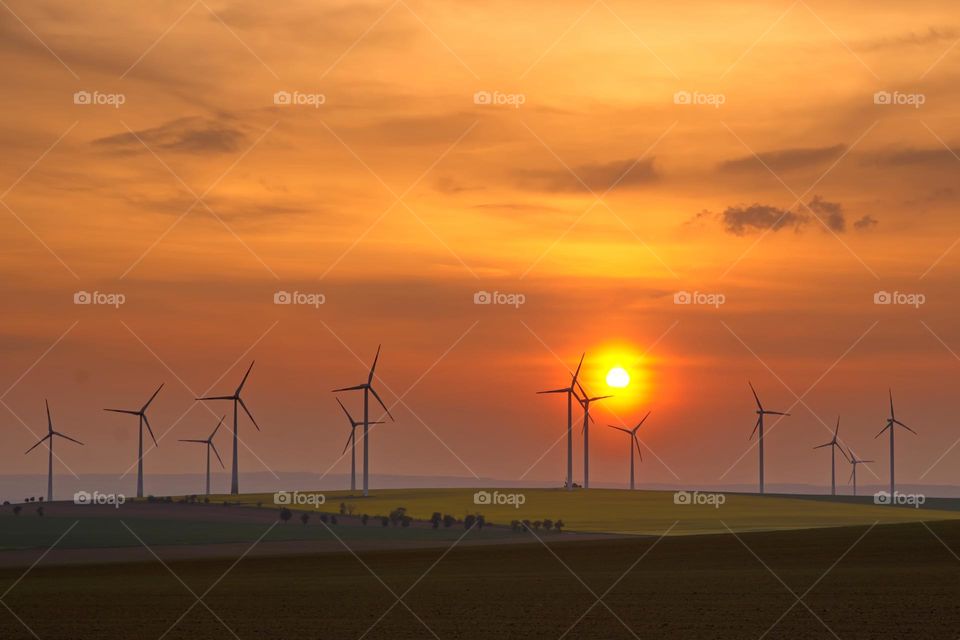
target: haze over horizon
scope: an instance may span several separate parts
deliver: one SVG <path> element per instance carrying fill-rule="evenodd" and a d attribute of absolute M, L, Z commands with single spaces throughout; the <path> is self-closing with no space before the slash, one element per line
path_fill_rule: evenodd
<path fill-rule="evenodd" d="M 349 430 L 330 389 L 360 383 L 380 343 L 379 388 L 397 421 L 375 428 L 370 442 L 372 475 L 563 480 L 566 412 L 562 399 L 533 393 L 565 385 L 582 351 L 586 389 L 618 396 L 593 406 L 591 476 L 594 484 L 626 483 L 626 444 L 606 424 L 634 425 L 647 411 L 639 485 L 755 484 L 753 381 L 766 406 L 794 414 L 770 429 L 766 442 L 768 484 L 829 485 L 829 456 L 811 448 L 827 440 L 839 413 L 841 442 L 875 463 L 858 473 L 864 487 L 887 481 L 886 394 L 892 388 L 899 418 L 919 433 L 897 433 L 897 480 L 905 485 L 960 485 L 956 387 L 960 359 L 958 218 L 960 27 L 946 2 L 861 3 L 680 2 L 656 9 L 618 1 L 511 4 L 396 2 L 350 3 L 163 2 L 136 7 L 114 0 L 80 8 L 68 2 L 14 0 L 0 10 L 0 52 L 10 98 L 0 105 L 6 154 L 0 165 L 0 346 L 0 435 L 6 451 L 3 474 L 41 474 L 44 455 L 21 455 L 46 430 L 43 399 L 49 399 L 55 425 L 87 445 L 58 447 L 57 474 L 121 474 L 136 461 L 136 424 L 101 409 L 140 406 L 163 381 L 149 418 L 161 445 L 144 457 L 147 492 L 153 475 L 201 472 L 201 451 L 175 440 L 207 436 L 228 405 L 193 402 L 197 395 L 231 393 L 251 360 L 257 359 L 244 395 L 263 432 L 241 418 L 241 477 L 266 471 L 347 474 L 350 460 L 340 454 Z M 122 294 L 123 305 L 74 304 L 77 292 Z M 323 294 L 323 304 L 274 304 L 277 292 Z M 613 365 L 628 369 L 631 386 L 611 391 L 603 379 Z M 521 304 L 475 304 L 478 291 L 523 296 Z M 75 103 L 74 93 L 124 97 L 121 105 Z M 684 304 L 683 292 L 702 294 L 721 304 Z M 583 478 L 577 434 L 573 478 Z M 228 467 L 228 437 L 217 438 Z M 284 105 L 283 92 L 309 101 Z M 357 416 L 358 397 L 343 398 Z"/>

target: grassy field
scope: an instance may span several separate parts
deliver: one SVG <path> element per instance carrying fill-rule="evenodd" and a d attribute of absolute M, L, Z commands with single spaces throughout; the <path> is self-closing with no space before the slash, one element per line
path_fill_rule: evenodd
<path fill-rule="evenodd" d="M 506 524 L 515 519 L 523 520 L 562 519 L 570 531 L 660 535 L 675 523 L 672 535 L 716 533 L 726 533 L 727 526 L 736 531 L 765 531 L 872 524 L 960 519 L 960 512 L 860 504 L 770 496 L 727 494 L 721 506 L 675 504 L 673 492 L 594 489 L 570 492 L 557 489 L 504 489 L 501 493 L 521 493 L 526 501 L 518 508 L 506 505 L 475 505 L 473 489 L 410 489 L 406 490 L 374 490 L 367 499 L 347 492 L 327 492 L 325 509 L 336 511 L 341 501 L 355 506 L 355 513 L 386 514 L 396 507 L 405 507 L 411 516 L 427 520 L 435 510 L 461 518 L 468 513 L 482 513 L 491 523 Z M 273 494 L 239 496 L 245 504 L 273 505 Z M 215 500 L 230 498 L 224 495 Z"/>
<path fill-rule="evenodd" d="M 915 524 L 778 532 L 650 538 L 548 543 L 443 549 L 310 555 L 285 558 L 245 558 L 233 567 L 234 559 L 172 562 L 169 571 L 159 563 L 50 567 L 42 562 L 18 582 L 23 569 L 0 569 L 0 590 L 12 586 L 0 609 L 0 639 L 9 640 L 96 638 L 100 640 L 151 638 L 202 640 L 236 637 L 265 639 L 316 638 L 420 639 L 438 637 L 444 640 L 559 638 L 579 639 L 660 638 L 786 638 L 793 640 L 828 638 L 956 638 L 960 615 L 956 584 L 960 564 L 944 545 L 960 551 L 960 522 L 937 522 L 929 525 Z M 200 605 L 188 588 L 204 598 Z"/>

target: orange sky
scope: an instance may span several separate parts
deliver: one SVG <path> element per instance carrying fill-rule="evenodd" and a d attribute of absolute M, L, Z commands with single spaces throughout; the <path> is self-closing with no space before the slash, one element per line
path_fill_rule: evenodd
<path fill-rule="evenodd" d="M 372 444 L 375 472 L 561 480 L 563 446 L 542 454 L 564 433 L 565 403 L 532 392 L 562 385 L 582 350 L 588 352 L 585 374 L 597 394 L 610 361 L 623 359 L 646 384 L 595 413 L 601 423 L 636 420 L 650 408 L 642 481 L 696 483 L 755 481 L 756 455 L 746 452 L 753 418 L 748 378 L 771 406 L 795 414 L 769 435 L 768 482 L 828 483 L 829 465 L 811 446 L 826 441 L 837 414 L 843 415 L 842 437 L 886 479 L 884 442 L 872 438 L 884 424 L 886 388 L 894 386 L 899 416 L 921 434 L 901 439 L 898 480 L 954 484 L 960 450 L 953 410 L 960 338 L 954 282 L 960 269 L 958 205 L 960 32 L 951 3 L 757 2 L 530 2 L 263 3 L 204 0 L 140 4 L 11 1 L 0 10 L 3 156 L 0 167 L 0 284 L 3 302 L 0 428 L 7 450 L 5 473 L 40 472 L 43 456 L 20 457 L 43 427 L 42 402 L 48 396 L 62 430 L 89 443 L 83 450 L 59 450 L 76 473 L 123 471 L 134 461 L 135 428 L 99 409 L 139 404 L 164 381 L 151 421 L 165 436 L 146 463 L 149 472 L 199 471 L 176 439 L 207 434 L 216 418 L 190 399 L 205 390 L 229 392 L 254 356 L 248 402 L 265 431 L 243 430 L 242 470 L 328 470 L 347 434 L 329 389 L 358 382 L 379 341 L 384 398 L 398 417 Z M 594 481 L 626 481 L 626 451 L 619 435 L 602 428 L 592 440 Z M 322 307 L 274 305 L 277 290 L 324 294 Z M 122 293 L 123 306 L 75 305 L 76 291 Z M 523 294 L 523 306 L 474 305 L 475 291 Z M 925 295 L 920 307 L 873 304 L 878 290 Z M 679 290 L 723 295 L 722 306 L 674 304 Z M 323 105 L 276 105 L 277 91 L 323 96 Z M 78 90 L 108 102 L 122 94 L 123 105 L 73 103 Z M 506 104 L 476 104 L 476 92 L 495 92 Z M 905 104 L 874 104 L 877 91 Z M 702 103 L 676 104 L 678 91 Z"/>

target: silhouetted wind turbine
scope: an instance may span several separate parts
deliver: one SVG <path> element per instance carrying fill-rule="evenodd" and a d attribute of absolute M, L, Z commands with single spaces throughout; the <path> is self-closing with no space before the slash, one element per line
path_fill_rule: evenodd
<path fill-rule="evenodd" d="M 573 488 L 573 446 L 572 423 L 572 405 L 574 396 L 580 402 L 579 396 L 577 396 L 575 389 L 578 384 L 577 380 L 579 373 L 585 354 L 585 352 L 581 357 L 580 361 L 574 373 L 569 387 L 537 392 L 539 394 L 567 393 L 567 468 L 566 489 L 571 492 Z"/>
<path fill-rule="evenodd" d="M 748 382 L 756 402 L 758 419 L 754 429 L 750 436 L 750 440 L 759 429 L 759 494 L 765 493 L 764 476 L 764 416 L 768 414 L 773 415 L 789 416 L 789 413 L 765 410 L 763 407 L 757 394 L 751 383 Z"/>
<path fill-rule="evenodd" d="M 607 425 L 610 427 L 628 434 L 631 438 L 630 449 L 630 491 L 635 489 L 634 469 L 635 465 L 634 460 L 634 445 L 636 445 L 636 451 L 642 463 L 642 455 L 636 434 L 638 430 L 649 416 L 651 412 L 648 412 L 640 422 L 633 428 L 629 430 L 615 425 Z"/>
<path fill-rule="evenodd" d="M 887 425 L 875 437 L 875 439 L 884 433 L 883 432 L 889 429 L 890 455 L 890 493 L 891 499 L 890 504 L 897 504 L 893 498 L 895 491 L 895 452 L 894 439 L 895 427 L 899 426 L 917 435 L 912 429 L 895 418 L 894 406 L 892 396 L 892 390 L 889 390 L 890 416 L 887 420 Z"/>
<path fill-rule="evenodd" d="M 252 362 L 242 379 L 234 394 L 227 396 L 212 396 L 197 398 L 197 400 L 229 400 L 233 402 L 233 452 L 231 486 L 231 494 L 236 496 L 239 492 L 238 471 L 238 404 L 244 410 L 258 431 L 260 431 L 259 426 L 241 397 L 240 394 L 254 365 L 255 361 Z"/>
<path fill-rule="evenodd" d="M 363 497 L 368 496 L 369 482 L 369 442 L 368 438 L 369 432 L 369 426 L 372 424 L 369 419 L 369 395 L 373 394 L 391 420 L 394 419 L 385 405 L 373 387 L 372 383 L 381 348 L 379 344 L 376 354 L 368 375 L 367 382 L 350 387 L 335 389 L 334 392 L 354 391 L 361 390 L 363 391 L 363 452 Z"/>
<path fill-rule="evenodd" d="M 225 468 L 221 458 L 213 442 L 214 437 L 225 419 L 225 416 L 222 416 L 214 430 L 207 439 L 203 440 L 195 439 L 181 439 L 180 442 L 198 443 L 202 443 L 206 445 L 206 495 L 210 496 L 210 451 L 212 449 L 221 465 L 222 468 Z"/>
<path fill-rule="evenodd" d="M 857 497 L 857 486 L 856 473 L 858 464 L 869 463 L 875 462 L 872 460 L 864 460 L 858 458 L 851 448 L 848 455 L 844 455 L 852 466 L 852 472 L 848 482 L 852 481 L 853 485 L 853 495 Z"/>
<path fill-rule="evenodd" d="M 48 469 L 47 502 L 53 501 L 53 446 L 54 436 L 58 436 L 81 445 L 85 444 L 80 441 L 54 430 L 52 424 L 52 420 L 48 401 L 45 399 L 46 410 L 48 421 L 48 433 L 24 453 L 26 455 L 45 441 L 49 440 L 48 446 Z"/>
<path fill-rule="evenodd" d="M 846 457 L 846 455 L 844 451 L 837 441 L 839 428 L 840 419 L 838 415 L 837 423 L 832 440 L 827 443 L 813 447 L 816 449 L 827 447 L 831 447 L 831 495 L 836 496 L 835 457 L 836 448 L 840 450 L 842 454 Z"/>
<path fill-rule="evenodd" d="M 584 442 L 584 489 L 589 488 L 589 421 L 594 420 L 592 415 L 590 415 L 590 406 L 592 402 L 613 397 L 612 395 L 608 395 L 593 397 L 589 397 L 583 387 L 578 383 L 582 396 L 577 398 L 584 409 L 584 415 L 582 431 Z"/>
<path fill-rule="evenodd" d="M 356 465 L 355 436 L 357 427 L 363 425 L 363 422 L 354 420 L 339 398 L 336 399 L 349 421 L 351 426 L 351 430 L 342 453 L 345 453 L 349 446 L 351 449 L 351 491 L 356 491 Z M 373 421 L 368 424 L 383 424 L 385 421 Z"/>
<path fill-rule="evenodd" d="M 154 393 L 142 407 L 138 410 L 108 409 L 103 409 L 106 411 L 126 414 L 138 416 L 139 424 L 138 451 L 138 456 L 137 463 L 138 467 L 137 484 L 137 498 L 143 498 L 143 428 L 145 424 L 155 446 L 159 446 L 153 433 L 145 412 L 164 385 L 162 383 Z"/>

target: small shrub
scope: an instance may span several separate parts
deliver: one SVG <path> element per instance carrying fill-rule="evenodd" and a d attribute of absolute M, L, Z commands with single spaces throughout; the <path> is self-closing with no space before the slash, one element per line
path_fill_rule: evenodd
<path fill-rule="evenodd" d="M 449 528 L 453 526 L 456 522 L 456 518 L 448 514 L 443 516 L 443 524 L 445 528 Z"/>
<path fill-rule="evenodd" d="M 368 523 L 369 518 L 368 514 L 363 514 L 360 519 L 362 524 L 362 525 L 366 526 Z"/>
<path fill-rule="evenodd" d="M 558 519 L 554 524 L 554 527 L 557 532 L 560 533 L 565 524 L 562 519 Z"/>
<path fill-rule="evenodd" d="M 468 514 L 464 519 L 464 528 L 470 530 L 476 523 L 476 517 L 472 514 Z"/>
<path fill-rule="evenodd" d="M 44 515 L 44 509 L 42 506 L 38 506 L 40 507 L 37 507 L 36 512 L 39 517 L 43 517 Z"/>
<path fill-rule="evenodd" d="M 547 531 L 550 531 L 553 527 L 553 521 L 550 519 L 544 519 L 542 524 L 543 528 Z"/>
<path fill-rule="evenodd" d="M 483 528 L 487 523 L 484 516 L 480 514 L 477 515 L 476 524 L 478 529 L 482 530 Z"/>
<path fill-rule="evenodd" d="M 22 506 L 21 505 L 17 505 L 13 507 L 13 512 L 15 516 L 19 516 L 22 510 Z"/>
<path fill-rule="evenodd" d="M 326 523 L 329 521 L 328 515 L 326 513 L 322 513 L 321 515 L 320 513 L 320 518 L 321 522 Z"/>
<path fill-rule="evenodd" d="M 282 522 L 286 523 L 290 520 L 292 516 L 292 512 L 288 509 L 284 507 L 279 511 L 279 517 Z"/>
<path fill-rule="evenodd" d="M 300 519 L 303 525 L 307 525 L 310 518 L 310 514 L 305 512 L 301 514 Z"/>
<path fill-rule="evenodd" d="M 412 521 L 412 517 L 404 515 L 401 521 L 401 526 L 405 528 L 409 527 Z"/>
<path fill-rule="evenodd" d="M 390 524 L 390 520 L 389 518 L 385 516 L 381 516 L 381 521 L 382 527 L 388 527 Z"/>

